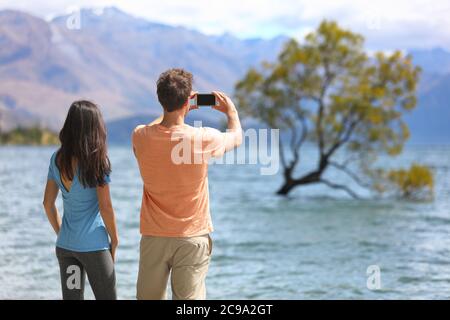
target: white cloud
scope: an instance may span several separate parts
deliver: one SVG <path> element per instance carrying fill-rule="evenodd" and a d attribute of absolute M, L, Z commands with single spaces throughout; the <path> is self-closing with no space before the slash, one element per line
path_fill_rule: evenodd
<path fill-rule="evenodd" d="M 302 0 L 230 0 L 226 1 L 210 0 L 170 0 L 166 1 L 120 0 L 42 0 L 30 2 L 29 0 L 0 0 L 0 8 L 14 8 L 24 10 L 43 17 L 49 17 L 56 14 L 65 13 L 69 7 L 115 6 L 129 13 L 155 21 L 175 25 L 181 25 L 210 34 L 219 34 L 225 32 L 230 32 L 240 37 L 270 37 L 283 34 L 300 38 L 307 32 L 315 28 L 322 19 L 335 19 L 341 24 L 365 35 L 370 48 L 380 49 L 441 46 L 450 50 L 450 1 L 446 0 L 427 1 L 423 0 L 380 0 L 376 1 L 362 0 L 341 0 L 337 1 L 317 0 L 312 1 Z"/>

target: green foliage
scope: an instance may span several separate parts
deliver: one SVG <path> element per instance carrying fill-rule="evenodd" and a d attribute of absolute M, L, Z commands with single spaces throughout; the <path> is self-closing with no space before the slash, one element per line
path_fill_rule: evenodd
<path fill-rule="evenodd" d="M 31 128 L 17 128 L 11 131 L 4 133 L 0 134 L 0 144 L 23 145 L 55 145 L 59 144 L 58 136 L 54 133 L 46 129 L 42 129 L 37 127 Z"/>
<path fill-rule="evenodd" d="M 307 115 L 306 120 L 316 129 L 309 132 L 310 139 L 321 143 L 323 151 L 329 150 L 349 133 L 348 146 L 351 151 L 370 152 L 384 152 L 394 155 L 400 153 L 404 142 L 410 135 L 402 118 L 403 113 L 415 107 L 415 93 L 419 72 L 419 68 L 413 66 L 410 58 L 397 51 L 389 55 L 379 52 L 371 59 L 363 49 L 363 40 L 362 36 L 340 28 L 335 22 L 323 21 L 317 31 L 307 35 L 303 45 L 294 40 L 288 42 L 279 56 L 278 62 L 273 64 L 264 64 L 262 70 L 251 69 L 244 78 L 236 86 L 236 95 L 240 105 L 246 114 L 257 118 L 274 127 L 280 128 L 296 126 L 296 119 Z"/>
<path fill-rule="evenodd" d="M 318 168 L 308 180 L 289 176 L 290 186 L 304 183 L 319 182 L 323 172 L 338 150 L 345 150 L 347 154 L 358 160 L 363 172 L 370 176 L 374 172 L 371 166 L 381 154 L 392 156 L 400 154 L 410 133 L 403 119 L 404 114 L 414 109 L 416 105 L 416 90 L 420 69 L 412 64 L 411 58 L 398 51 L 388 54 L 379 51 L 370 57 L 364 50 L 364 40 L 362 36 L 342 28 L 334 21 L 323 21 L 317 30 L 307 35 L 302 43 L 295 40 L 288 41 L 275 63 L 264 63 L 259 69 L 253 68 L 236 84 L 235 93 L 240 107 L 245 115 L 258 119 L 271 127 L 284 129 L 290 132 L 291 162 L 283 161 L 285 175 L 290 175 L 299 160 L 298 151 L 304 141 L 310 141 L 318 147 Z M 284 153 L 284 146 L 279 152 Z M 287 157 L 282 154 L 282 160 Z M 318 181 L 311 181 L 312 177 Z"/>
<path fill-rule="evenodd" d="M 396 189 L 398 193 L 404 198 L 414 200 L 433 199 L 434 181 L 434 177 L 432 171 L 428 167 L 413 163 L 409 169 L 390 170 L 387 174 L 387 179 Z"/>

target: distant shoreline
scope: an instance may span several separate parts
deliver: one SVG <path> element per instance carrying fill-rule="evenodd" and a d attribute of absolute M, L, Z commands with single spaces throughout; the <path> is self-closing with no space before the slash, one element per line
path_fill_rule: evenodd
<path fill-rule="evenodd" d="M 58 135 L 54 132 L 48 129 L 36 127 L 30 128 L 17 128 L 7 132 L 0 133 L 0 146 L 22 146 L 50 146 L 59 144 L 59 140 Z"/>

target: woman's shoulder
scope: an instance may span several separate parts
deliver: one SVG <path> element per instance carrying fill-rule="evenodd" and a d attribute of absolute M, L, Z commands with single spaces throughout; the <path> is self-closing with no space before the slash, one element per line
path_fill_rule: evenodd
<path fill-rule="evenodd" d="M 50 166 L 55 167 L 57 167 L 56 163 L 57 153 L 58 155 L 58 150 L 57 150 L 53 152 L 50 158 Z"/>

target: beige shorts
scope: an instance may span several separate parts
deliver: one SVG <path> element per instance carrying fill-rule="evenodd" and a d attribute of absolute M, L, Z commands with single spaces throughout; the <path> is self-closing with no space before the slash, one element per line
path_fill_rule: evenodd
<path fill-rule="evenodd" d="M 205 281 L 209 265 L 212 249 L 212 241 L 209 235 L 174 238 L 166 237 L 142 236 L 140 244 L 140 254 L 139 271 L 137 283 L 137 300 L 157 300 L 166 299 L 166 291 L 169 275 L 171 277 L 172 299 L 177 300 L 206 299 L 206 290 Z"/>

